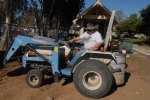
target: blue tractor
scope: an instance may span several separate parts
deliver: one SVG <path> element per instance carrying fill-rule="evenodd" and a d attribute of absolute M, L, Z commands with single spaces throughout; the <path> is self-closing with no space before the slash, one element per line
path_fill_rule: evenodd
<path fill-rule="evenodd" d="M 40 87 L 43 84 L 44 80 L 44 74 L 48 72 L 51 74 L 49 74 L 55 81 L 59 81 L 59 77 L 62 76 L 69 77 L 73 77 L 73 79 L 75 86 L 79 92 L 86 96 L 96 98 L 103 96 L 107 93 L 108 93 L 111 88 L 113 80 L 114 78 L 117 85 L 120 85 L 124 83 L 125 65 L 125 57 L 121 54 L 118 53 L 116 54 L 110 52 L 90 51 L 85 51 L 85 53 L 78 59 L 73 67 L 65 67 L 62 63 L 61 65 L 59 60 L 63 55 L 63 59 L 68 55 L 66 51 L 70 49 L 66 42 L 64 41 L 55 42 L 53 41 L 55 40 L 44 37 L 39 36 L 35 36 L 34 38 L 18 35 L 13 42 L 8 50 L 5 54 L 3 61 L 4 66 L 7 62 L 21 51 L 22 62 L 22 66 L 25 68 L 30 68 L 26 76 L 26 83 L 31 87 L 36 88 Z M 66 63 L 68 62 L 63 62 Z"/>
<path fill-rule="evenodd" d="M 124 84 L 125 71 L 126 61 L 125 56 L 119 53 L 106 52 L 94 51 L 85 51 L 85 52 L 76 62 L 72 67 L 66 67 L 67 65 L 67 61 L 68 57 L 70 54 L 71 50 L 68 44 L 64 41 L 60 41 L 56 42 L 52 39 L 40 36 L 29 37 L 25 36 L 18 35 L 14 40 L 5 54 L 4 57 L 0 57 L 3 64 L 4 65 L 8 62 L 16 55 L 20 55 L 22 62 L 22 67 L 30 69 L 27 74 L 25 79 L 27 84 L 31 87 L 36 88 L 41 87 L 44 81 L 44 77 L 45 73 L 50 72 L 49 76 L 55 80 L 57 82 L 59 81 L 59 77 L 61 76 L 73 78 L 73 81 L 77 90 L 82 94 L 85 96 L 93 98 L 99 98 L 107 94 L 110 90 L 113 83 L 114 82 L 118 85 Z"/>

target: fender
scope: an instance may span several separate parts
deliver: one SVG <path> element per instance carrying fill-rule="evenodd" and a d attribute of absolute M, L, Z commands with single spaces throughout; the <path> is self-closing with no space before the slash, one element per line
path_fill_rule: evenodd
<path fill-rule="evenodd" d="M 103 59 L 110 59 L 110 63 L 113 59 L 114 61 L 114 56 L 113 58 L 112 53 L 108 52 L 104 52 L 94 51 L 86 51 L 75 63 L 72 69 L 73 74 L 75 70 L 83 61 L 90 59 L 96 59 L 97 60 L 102 58 Z"/>

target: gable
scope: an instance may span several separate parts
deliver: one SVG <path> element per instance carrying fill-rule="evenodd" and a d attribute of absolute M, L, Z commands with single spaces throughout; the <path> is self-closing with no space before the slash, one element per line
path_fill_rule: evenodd
<path fill-rule="evenodd" d="M 98 20 L 106 20 L 104 19 L 109 20 L 110 19 L 111 13 L 106 7 L 99 2 L 99 0 L 96 1 L 98 2 L 95 3 L 87 9 L 80 14 L 75 20 L 73 20 L 74 23 L 78 23 L 78 21 L 81 21 L 82 19 L 86 19 L 93 20 L 91 19 Z M 120 22 L 115 18 L 115 22 L 116 24 Z"/>

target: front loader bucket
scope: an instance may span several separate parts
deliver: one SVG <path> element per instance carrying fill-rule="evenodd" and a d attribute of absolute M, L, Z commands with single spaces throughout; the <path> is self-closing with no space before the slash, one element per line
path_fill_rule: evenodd
<path fill-rule="evenodd" d="M 0 51 L 0 68 L 3 67 L 3 61 L 5 53 L 5 51 Z"/>

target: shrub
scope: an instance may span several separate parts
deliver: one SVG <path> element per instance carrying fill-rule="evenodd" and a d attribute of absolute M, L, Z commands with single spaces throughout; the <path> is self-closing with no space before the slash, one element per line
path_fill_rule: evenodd
<path fill-rule="evenodd" d="M 145 39 L 126 39 L 123 41 L 132 42 L 134 43 L 132 44 L 137 44 L 141 45 L 145 44 L 147 40 Z"/>
<path fill-rule="evenodd" d="M 148 38 L 147 40 L 146 38 L 145 44 L 149 45 L 150 47 L 150 38 Z"/>

